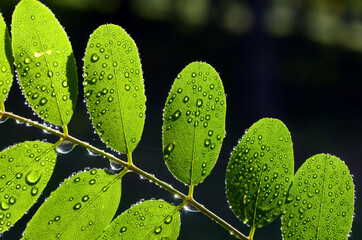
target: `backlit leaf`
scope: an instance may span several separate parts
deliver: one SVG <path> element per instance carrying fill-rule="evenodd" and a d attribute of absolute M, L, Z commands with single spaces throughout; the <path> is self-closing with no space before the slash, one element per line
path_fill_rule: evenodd
<path fill-rule="evenodd" d="M 121 183 L 119 175 L 114 174 L 100 169 L 93 169 L 87 172 L 82 172 L 66 180 L 58 189 L 54 191 L 43 205 L 38 210 L 29 223 L 25 231 L 23 239 L 69 239 L 86 240 L 93 239 L 100 234 L 105 227 L 109 224 L 117 210 L 121 195 Z"/>
<path fill-rule="evenodd" d="M 0 233 L 4 232 L 14 224 L 25 214 L 38 198 L 48 182 L 52 174 L 56 160 L 56 155 L 53 144 L 36 141 L 29 142 L 24 142 L 13 146 L 5 150 L 0 153 Z"/>
<path fill-rule="evenodd" d="M 13 60 L 11 48 L 11 42 L 8 30 L 5 23 L 3 18 L 0 13 L 0 40 L 1 38 L 0 45 L 0 103 L 4 103 L 6 99 L 12 83 L 13 75 Z"/>
<path fill-rule="evenodd" d="M 89 112 L 94 126 L 98 134 L 106 145 L 117 151 L 124 153 L 128 153 L 133 151 L 137 145 L 141 137 L 143 130 L 145 118 L 145 97 L 141 65 L 137 48 L 135 43 L 131 37 L 120 27 L 116 25 L 103 25 L 94 31 L 88 42 L 84 60 L 84 82 L 85 96 Z"/>
<path fill-rule="evenodd" d="M 104 231 L 98 239 L 139 240 L 139 239 L 156 240 L 163 239 L 172 240 L 176 240 L 179 234 L 180 228 L 180 215 L 178 207 L 172 205 L 164 201 L 158 200 L 149 200 L 136 205 L 127 210 L 115 219 Z"/>
<path fill-rule="evenodd" d="M 62 126 L 67 125 L 71 118 L 76 104 L 77 92 L 77 71 L 72 49 L 68 37 L 51 11 L 41 3 L 35 0 L 22 0 L 15 9 L 12 20 L 12 47 L 19 80 L 21 86 L 25 96 L 33 110 L 42 118 L 50 123 Z"/>
<path fill-rule="evenodd" d="M 261 227 L 267 224 L 276 218 L 281 213 L 288 189 L 294 174 L 294 161 L 292 143 L 290 134 L 287 128 L 280 120 L 276 119 L 264 118 L 253 124 L 243 137 L 231 155 L 226 174 L 226 191 L 228 200 L 231 207 L 236 216 L 242 221 L 250 226 Z"/>
<path fill-rule="evenodd" d="M 354 209 L 354 187 L 353 180 L 345 163 L 336 157 L 324 154 L 319 154 L 310 158 L 300 167 L 295 176 L 288 195 L 286 204 L 283 208 L 282 223 L 282 229 L 283 239 L 293 240 L 296 239 L 348 239 L 348 235 L 351 229 Z"/>
<path fill-rule="evenodd" d="M 225 125 L 226 103 L 224 89 L 220 78 L 214 68 L 205 63 L 199 62 L 193 62 L 184 68 L 177 77 L 174 83 L 167 99 L 164 111 L 163 130 L 163 141 L 164 157 L 167 165 L 172 174 L 179 180 L 184 183 L 190 185 L 196 185 L 204 180 L 209 175 L 215 164 L 218 156 L 225 133 Z"/>

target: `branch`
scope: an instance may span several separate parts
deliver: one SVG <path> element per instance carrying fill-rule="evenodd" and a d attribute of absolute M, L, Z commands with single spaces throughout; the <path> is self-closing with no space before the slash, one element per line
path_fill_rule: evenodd
<path fill-rule="evenodd" d="M 157 178 L 153 175 L 137 167 L 131 162 L 129 163 L 122 160 L 109 153 L 106 152 L 78 139 L 67 134 L 53 129 L 36 122 L 9 112 L 2 112 L 2 116 L 10 118 L 14 120 L 19 121 L 44 131 L 46 131 L 64 140 L 67 140 L 77 145 L 87 149 L 94 153 L 107 158 L 110 160 L 120 164 L 131 171 L 151 181 L 158 186 L 159 186 L 181 199 L 185 202 L 191 204 L 198 210 L 221 226 L 231 233 L 230 234 L 241 240 L 248 240 L 249 238 L 244 235 L 224 220 L 198 202 L 174 188 L 169 184 Z"/>

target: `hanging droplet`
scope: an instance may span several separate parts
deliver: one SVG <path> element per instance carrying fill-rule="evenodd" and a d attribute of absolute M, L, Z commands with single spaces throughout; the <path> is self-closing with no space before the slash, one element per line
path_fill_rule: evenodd
<path fill-rule="evenodd" d="M 114 161 L 110 160 L 110 166 L 112 171 L 116 172 L 121 170 L 123 166 L 120 164 Z"/>
<path fill-rule="evenodd" d="M 67 154 L 73 150 L 75 146 L 75 144 L 70 141 L 66 140 L 64 141 L 59 145 L 58 146 L 56 149 L 57 152 L 63 154 Z"/>
<path fill-rule="evenodd" d="M 193 206 L 189 204 L 187 204 L 187 205 L 183 207 L 185 211 L 190 212 L 195 212 L 196 213 L 200 211 L 198 210 Z"/>
<path fill-rule="evenodd" d="M 8 119 L 8 117 L 4 117 L 0 112 L 0 124 L 6 122 Z"/>
<path fill-rule="evenodd" d="M 94 156 L 99 156 L 99 155 L 95 153 L 88 149 L 87 150 L 89 155 L 93 157 Z"/>

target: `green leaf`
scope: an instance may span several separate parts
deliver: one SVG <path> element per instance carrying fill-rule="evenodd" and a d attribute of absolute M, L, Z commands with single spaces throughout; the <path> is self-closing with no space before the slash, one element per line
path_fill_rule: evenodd
<path fill-rule="evenodd" d="M 137 240 L 142 239 L 153 240 L 165 239 L 170 240 L 177 239 L 180 229 L 180 217 L 179 208 L 161 200 L 150 200 L 143 202 L 136 205 L 127 210 L 116 218 L 104 231 L 98 239 L 118 239 Z"/>
<path fill-rule="evenodd" d="M 6 99 L 12 83 L 13 75 L 13 62 L 11 46 L 11 42 L 8 30 L 3 18 L 1 14 L 0 15 L 0 40 L 1 38 L 0 45 L 0 103 L 4 103 Z"/>
<path fill-rule="evenodd" d="M 215 164 L 220 151 L 221 146 L 225 133 L 225 125 L 226 103 L 224 89 L 220 78 L 214 68 L 206 63 L 198 62 L 193 62 L 184 68 L 178 76 L 174 83 L 167 99 L 164 111 L 163 130 L 163 139 L 164 157 L 167 165 L 172 174 L 179 180 L 184 183 L 190 185 L 196 185 L 204 180 L 209 175 Z"/>
<path fill-rule="evenodd" d="M 287 202 L 283 208 L 282 223 L 282 229 L 283 239 L 348 239 L 348 235 L 351 229 L 354 209 L 354 187 L 353 180 L 345 163 L 336 157 L 324 154 L 319 154 L 310 158 L 300 167 L 295 176 L 288 195 Z"/>
<path fill-rule="evenodd" d="M 291 136 L 286 126 L 279 119 L 264 118 L 253 124 L 243 137 L 231 155 L 226 174 L 226 192 L 229 203 L 233 211 L 238 218 L 245 223 L 255 228 L 264 226 L 275 219 L 281 212 L 294 172 L 294 160 Z"/>
<path fill-rule="evenodd" d="M 124 153 L 129 153 L 133 151 L 140 140 L 143 130 L 145 118 L 145 104 L 146 98 L 144 93 L 144 89 L 141 65 L 137 48 L 135 43 L 131 37 L 120 27 L 116 25 L 103 25 L 96 29 L 90 37 L 87 47 L 84 60 L 84 80 L 85 96 L 89 112 L 94 126 L 98 134 L 106 145 L 117 151 Z"/>
<path fill-rule="evenodd" d="M 69 179 L 66 179 L 60 187 L 52 193 L 45 203 L 40 207 L 29 223 L 25 231 L 23 239 L 75 239 L 80 240 L 84 239 L 89 240 L 99 235 L 112 219 L 117 210 L 121 195 L 121 186 L 120 175 L 113 174 L 105 170 L 93 169 L 87 172 L 82 172 L 77 174 Z"/>
<path fill-rule="evenodd" d="M 0 153 L 0 233 L 2 233 L 8 229 L 17 222 L 36 201 L 48 182 L 52 174 L 56 160 L 56 154 L 53 144 L 36 141 L 30 141 L 17 144 L 5 150 Z"/>
<path fill-rule="evenodd" d="M 67 36 L 63 29 L 51 11 L 42 4 L 35 0 L 22 0 L 15 9 L 12 20 L 12 47 L 19 80 L 22 89 L 30 105 L 39 116 L 50 123 L 62 126 L 67 125 L 71 118 L 76 104 L 77 94 L 77 71 L 72 49 Z"/>

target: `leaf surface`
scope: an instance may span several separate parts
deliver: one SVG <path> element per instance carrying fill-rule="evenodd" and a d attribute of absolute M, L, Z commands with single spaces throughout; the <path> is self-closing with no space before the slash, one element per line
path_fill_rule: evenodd
<path fill-rule="evenodd" d="M 23 92 L 33 110 L 43 119 L 53 124 L 61 126 L 67 125 L 71 118 L 76 104 L 77 94 L 77 71 L 72 49 L 70 43 L 66 34 L 54 15 L 49 9 L 39 2 L 35 0 L 23 0 L 16 6 L 12 20 L 12 47 L 19 80 Z"/>
<path fill-rule="evenodd" d="M 226 100 L 223 86 L 220 78 L 214 68 L 208 64 L 200 62 L 193 62 L 184 68 L 177 77 L 174 83 L 167 99 L 164 111 L 163 130 L 163 142 L 164 156 L 167 166 L 172 174 L 179 180 L 184 183 L 190 185 L 196 185 L 204 180 L 209 175 L 215 164 L 220 151 L 221 146 L 225 133 Z"/>
<path fill-rule="evenodd" d="M 172 205 L 164 201 L 158 200 L 149 200 L 136 205 L 127 210 L 116 218 L 104 231 L 98 239 L 103 239 L 136 240 L 142 239 L 145 240 L 150 240 L 152 239 L 157 240 L 161 239 L 176 240 L 179 234 L 180 228 L 180 215 L 178 207 Z"/>
<path fill-rule="evenodd" d="M 48 182 L 52 174 L 56 160 L 56 155 L 53 144 L 36 141 L 30 141 L 17 144 L 5 150 L 0 153 L 0 233 L 4 232 L 17 222 L 35 202 L 38 198 Z"/>
<path fill-rule="evenodd" d="M 310 158 L 300 167 L 295 176 L 288 195 L 287 202 L 283 208 L 282 223 L 282 229 L 283 239 L 336 239 L 348 239 L 348 235 L 351 229 L 354 209 L 354 187 L 353 180 L 345 163 L 336 157 L 325 154 L 319 154 Z"/>
<path fill-rule="evenodd" d="M 0 13 L 0 40 L 1 38 L 0 45 L 0 103 L 4 103 L 6 99 L 10 89 L 12 83 L 13 77 L 13 60 L 11 46 L 11 42 L 8 30 L 3 18 Z"/>
<path fill-rule="evenodd" d="M 25 231 L 23 239 L 67 239 L 88 240 L 97 237 L 112 219 L 117 210 L 121 195 L 121 182 L 119 176 L 103 170 L 93 169 L 87 172 L 82 172 L 77 174 L 69 179 L 66 179 L 60 187 L 52 193 L 45 203 L 40 207 L 29 223 Z"/>
<path fill-rule="evenodd" d="M 292 143 L 290 133 L 284 124 L 279 119 L 264 118 L 253 124 L 243 137 L 231 155 L 227 168 L 226 177 L 226 190 L 227 198 L 232 209 L 236 216 L 242 221 L 250 226 L 261 227 L 272 221 L 281 213 L 288 189 L 294 174 L 294 161 Z"/>
<path fill-rule="evenodd" d="M 85 96 L 89 112 L 94 126 L 98 134 L 106 145 L 117 151 L 124 153 L 129 153 L 133 151 L 140 140 L 143 130 L 145 118 L 145 104 L 146 98 L 144 93 L 144 89 L 141 65 L 136 44 L 130 36 L 120 27 L 116 25 L 102 25 L 94 31 L 89 40 L 86 51 L 84 61 L 84 82 Z"/>

